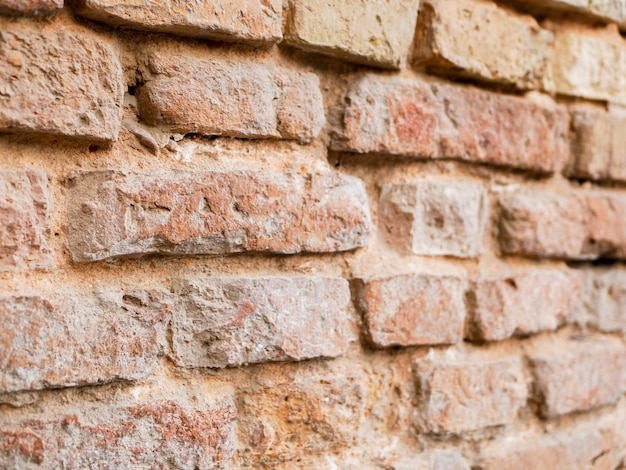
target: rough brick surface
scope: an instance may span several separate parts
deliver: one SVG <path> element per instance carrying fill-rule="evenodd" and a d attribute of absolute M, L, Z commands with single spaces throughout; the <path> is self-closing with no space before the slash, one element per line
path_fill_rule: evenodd
<path fill-rule="evenodd" d="M 576 32 L 568 32 L 562 31 L 555 34 L 553 55 L 545 85 L 547 90 L 562 94 L 592 99 L 621 103 L 626 103 L 626 43 L 617 34 L 615 39 L 611 41 L 605 38 Z"/>
<path fill-rule="evenodd" d="M 162 346 L 162 333 L 169 318 L 169 308 L 161 292 L 105 292 L 89 297 L 81 298 L 73 294 L 59 294 L 48 300 L 38 296 L 0 297 L 0 382 L 0 392 L 8 392 L 101 383 L 119 379 L 132 380 L 146 377 L 156 366 L 156 361 Z"/>
<path fill-rule="evenodd" d="M 289 13 L 285 38 L 287 43 L 305 50 L 317 52 L 359 63 L 387 68 L 398 68 L 406 58 L 415 28 L 419 0 L 398 0 L 391 2 L 384 0 L 291 0 L 289 4 Z"/>
<path fill-rule="evenodd" d="M 583 300 L 584 312 L 587 316 L 587 321 L 594 326 L 602 331 L 609 332 L 621 332 L 626 331 L 626 274 L 622 271 L 611 271 L 597 272 L 590 270 L 585 273 L 585 280 L 583 294 Z"/>
<path fill-rule="evenodd" d="M 330 172 L 299 176 L 241 171 L 237 172 L 207 172 L 164 174 L 158 172 L 123 175 L 112 172 L 98 172 L 83 174 L 71 181 L 68 202 L 70 250 L 75 261 L 92 261 L 114 257 L 155 253 L 168 254 L 221 254 L 251 251 L 281 253 L 314 252 L 329 252 L 353 249 L 365 245 L 370 229 L 369 210 L 363 186 L 356 178 Z"/>
<path fill-rule="evenodd" d="M 347 310 L 350 299 L 349 285 L 344 279 L 322 278 L 268 278 L 212 279 L 179 281 L 175 290 L 181 299 L 172 320 L 173 359 L 180 365 L 191 367 L 222 367 L 273 361 L 300 360 L 318 357 L 336 357 L 342 354 L 353 335 Z"/>
<path fill-rule="evenodd" d="M 413 274 L 360 280 L 357 301 L 363 314 L 365 332 L 372 344 L 378 347 L 441 344 L 452 344 L 462 340 L 466 312 L 464 300 L 465 296 L 466 281 L 454 276 L 437 276 L 425 274 Z"/>
<path fill-rule="evenodd" d="M 553 39 L 552 33 L 539 27 L 534 19 L 511 14 L 493 4 L 479 2 L 471 0 L 426 0 L 420 6 L 413 58 L 416 63 L 429 69 L 466 77 L 525 88 L 539 88 L 550 57 L 550 49 Z"/>
<path fill-rule="evenodd" d="M 418 183 L 392 184 L 383 186 L 380 202 L 380 224 L 383 235 L 388 243 L 404 251 L 422 255 L 448 255 L 465 258 L 478 256 L 482 251 L 482 239 L 487 216 L 486 192 L 481 185 L 469 182 L 441 182 L 423 181 Z"/>
<path fill-rule="evenodd" d="M 515 420 L 519 409 L 526 403 L 527 389 L 520 360 L 514 359 L 507 359 L 494 362 L 459 362 L 452 360 L 436 361 L 429 357 L 417 363 L 416 378 L 419 396 L 417 424 L 421 432 L 438 433 L 460 433 L 490 426 L 503 425 Z"/>
<path fill-rule="evenodd" d="M 49 268 L 52 264 L 48 242 L 50 199 L 47 175 L 42 171 L 35 170 L 21 171 L 0 171 L 0 271 L 15 271 L 27 269 Z"/>
<path fill-rule="evenodd" d="M 282 138 L 307 142 L 315 138 L 321 130 L 325 121 L 322 97 L 319 87 L 319 80 L 313 73 L 297 72 L 276 66 L 224 58 L 206 59 L 185 55 L 178 55 L 149 52 L 147 56 L 149 76 L 137 92 L 140 117 L 150 125 L 167 125 L 173 132 L 252 138 Z"/>
<path fill-rule="evenodd" d="M 78 13 L 92 19 L 101 21 L 114 26 L 123 26 L 140 29 L 164 32 L 187 36 L 229 41 L 242 41 L 256 43 L 270 43 L 279 40 L 282 36 L 281 28 L 282 18 L 282 5 L 280 0 L 256 1 L 247 1 L 227 0 L 215 4 L 203 2 L 190 3 L 179 0 L 170 1 L 160 0 L 143 5 L 133 0 L 116 1 L 106 0 L 79 0 Z"/>
<path fill-rule="evenodd" d="M 39 15 L 52 13 L 63 7 L 63 0 L 0 0 L 0 13 L 35 15 Z"/>
<path fill-rule="evenodd" d="M 0 18 L 0 132 L 48 134 L 97 141 L 111 141 L 117 138 L 121 122 L 121 109 L 123 90 L 121 66 L 112 47 L 107 40 L 86 30 L 67 30 L 61 26 L 56 30 L 43 29 L 29 23 L 9 23 Z M 53 56 L 64 60 L 50 60 Z"/>
<path fill-rule="evenodd" d="M 566 322 L 574 319 L 582 278 L 580 272 L 574 271 L 545 270 L 547 271 L 513 272 L 506 275 L 489 277 L 473 282 L 471 301 L 471 326 L 470 337 L 481 340 L 501 340 L 516 335 L 527 335 L 546 330 L 554 330 Z"/>
<path fill-rule="evenodd" d="M 528 355 L 534 379 L 534 398 L 538 405 L 538 412 L 545 417 L 553 417 L 577 411 L 587 410 L 612 403 L 618 400 L 626 388 L 626 349 L 620 341 L 605 337 L 600 339 L 572 337 L 566 341 L 548 341 L 535 347 Z"/>
<path fill-rule="evenodd" d="M 561 194 L 552 194 L 540 191 L 533 192 L 521 190 L 504 193 L 500 199 L 499 240 L 502 252 L 537 257 L 564 258 L 569 259 L 622 258 L 626 255 L 626 200 L 621 195 L 601 192 L 585 192 Z"/>
<path fill-rule="evenodd" d="M 34 416 L 19 423 L 1 423 L 0 428 L 0 467 L 5 468 L 66 468 L 70 469 L 89 468 L 114 468 L 128 470 L 135 468 L 168 468 L 205 470 L 223 467 L 233 455 L 235 443 L 235 420 L 237 412 L 232 399 L 226 396 L 213 401 L 203 397 L 193 403 L 187 403 L 178 399 L 154 399 L 149 402 L 140 402 L 124 405 L 98 405 L 71 411 L 54 419 L 50 419 Z"/>
<path fill-rule="evenodd" d="M 519 168 L 547 174 L 561 168 L 567 160 L 569 149 L 567 138 L 569 117 L 564 107 L 551 101 L 502 95 L 469 87 L 426 82 L 402 78 L 367 75 L 356 81 L 348 93 L 348 104 L 343 117 L 343 126 L 332 144 L 335 149 L 361 153 L 373 153 L 397 155 L 420 158 L 445 158 Z"/>
<path fill-rule="evenodd" d="M 563 12 L 570 13 L 580 13 L 593 19 L 596 17 L 609 21 L 616 22 L 622 25 L 626 22 L 626 2 L 623 0 L 525 0 L 506 0 L 516 6 L 525 8 L 533 12 L 544 12 L 548 10 L 553 10 L 557 13 Z"/>

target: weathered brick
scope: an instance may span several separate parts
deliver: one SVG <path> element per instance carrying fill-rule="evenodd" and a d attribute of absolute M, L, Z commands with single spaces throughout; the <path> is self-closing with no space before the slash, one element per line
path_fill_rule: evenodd
<path fill-rule="evenodd" d="M 523 190 L 504 193 L 500 199 L 499 240 L 501 249 L 505 253 L 530 256 L 573 259 L 622 258 L 626 257 L 626 200 L 621 195 L 605 192 L 586 192 L 559 194 L 540 191 L 531 192 Z"/>
<path fill-rule="evenodd" d="M 0 271 L 14 271 L 27 269 L 50 268 L 52 263 L 48 241 L 50 198 L 47 175 L 43 171 L 35 170 L 6 170 L 0 172 Z"/>
<path fill-rule="evenodd" d="M 600 18 L 606 21 L 616 22 L 623 26 L 626 21 L 626 2 L 623 0 L 506 0 L 507 2 L 535 13 L 545 12 L 551 10 L 553 10 L 558 13 L 564 12 L 569 13 L 579 13 L 591 17 Z"/>
<path fill-rule="evenodd" d="M 0 468 L 38 468 L 47 469 L 114 468 L 124 470 L 144 468 L 213 469 L 223 467 L 233 455 L 235 446 L 235 421 L 237 412 L 231 396 L 219 396 L 213 400 L 198 396 L 193 403 L 177 398 L 154 398 L 148 402 L 108 405 L 96 404 L 73 409 L 71 413 L 52 418 L 35 415 L 18 423 L 9 421 L 0 425 Z"/>
<path fill-rule="evenodd" d="M 472 0 L 425 0 L 420 6 L 413 58 L 416 63 L 431 70 L 528 89 L 539 87 L 550 57 L 550 48 L 554 38 L 552 33 L 539 27 L 537 23 L 532 17 L 516 15 L 502 9 L 491 3 L 485 3 Z"/>
<path fill-rule="evenodd" d="M 465 258 L 474 257 L 482 253 L 482 239 L 487 217 L 487 201 L 485 189 L 479 184 L 468 182 L 444 182 L 422 181 L 417 183 L 390 184 L 383 186 L 380 202 L 380 225 L 387 242 L 405 251 L 422 255 L 449 255 Z"/>
<path fill-rule="evenodd" d="M 166 125 L 175 133 L 199 133 L 205 135 L 220 135 L 247 138 L 281 138 L 309 142 L 319 134 L 325 122 L 322 96 L 319 87 L 319 79 L 313 73 L 297 72 L 277 66 L 235 59 L 195 57 L 191 55 L 166 54 L 153 51 L 147 54 L 147 75 L 144 83 L 138 90 L 138 105 L 141 119 L 152 125 Z"/>
<path fill-rule="evenodd" d="M 63 7 L 63 0 L 0 0 L 0 13 L 34 15 L 38 15 L 54 13 Z"/>
<path fill-rule="evenodd" d="M 566 322 L 574 319 L 582 278 L 581 274 L 576 271 L 544 270 L 546 271 L 513 272 L 506 275 L 485 277 L 473 283 L 471 291 L 471 321 L 470 338 L 490 341 L 505 339 L 515 335 L 526 335 L 546 330 L 554 330 Z"/>
<path fill-rule="evenodd" d="M 439 276 L 424 274 L 407 274 L 387 277 L 359 280 L 358 303 L 364 318 L 364 329 L 371 343 L 378 347 L 441 344 L 450 344 L 462 341 L 466 311 L 464 300 L 467 281 L 455 276 Z"/>
<path fill-rule="evenodd" d="M 347 94 L 348 104 L 343 117 L 343 129 L 339 129 L 332 143 L 333 149 L 361 153 L 388 154 L 419 158 L 452 159 L 525 169 L 541 173 L 549 173 L 560 169 L 568 159 L 569 147 L 568 137 L 569 117 L 566 108 L 545 97 L 520 97 L 499 94 L 465 86 L 426 82 L 403 78 L 367 75 L 356 81 Z"/>
<path fill-rule="evenodd" d="M 585 274 L 585 280 L 583 294 L 583 302 L 584 312 L 587 316 L 586 320 L 595 327 L 606 332 L 621 332 L 626 331 L 626 273 L 622 271 L 612 270 L 598 272 L 589 269 Z"/>
<path fill-rule="evenodd" d="M 116 139 L 120 128 L 123 93 L 123 86 L 121 66 L 112 47 L 106 39 L 86 30 L 60 26 L 52 30 L 28 23 L 13 23 L 0 20 L 0 132 L 8 132 L 59 135 L 94 141 L 111 141 Z"/>
<path fill-rule="evenodd" d="M 312 278 L 260 277 L 256 278 L 213 278 L 178 281 L 175 290 L 180 299 L 172 321 L 172 358 L 179 365 L 189 367 L 222 367 L 274 361 L 300 360 L 318 357 L 336 357 L 342 354 L 353 336 L 350 319 L 347 310 L 350 300 L 349 286 L 346 280 L 333 278 Z"/>
<path fill-rule="evenodd" d="M 171 33 L 179 35 L 212 39 L 224 41 L 241 41 L 255 43 L 273 43 L 282 38 L 282 0 L 248 1 L 226 0 L 218 4 L 202 2 L 192 3 L 180 0 L 168 1 L 163 0 L 153 1 L 148 5 L 134 0 L 78 0 L 77 12 L 81 15 L 115 26 L 122 26 L 138 29 Z"/>
<path fill-rule="evenodd" d="M 544 417 L 553 417 L 577 411 L 582 411 L 609 404 L 618 400 L 624 391 L 626 384 L 626 349 L 620 341 L 609 337 L 597 338 L 572 337 L 563 341 L 547 341 L 535 345 L 528 355 L 529 361 L 534 378 L 534 399 L 538 405 L 538 413 Z"/>
<path fill-rule="evenodd" d="M 68 193 L 69 247 L 75 261 L 92 261 L 115 257 L 155 253 L 180 255 L 189 254 L 221 254 L 243 252 L 271 252 L 275 253 L 326 252 L 349 250 L 365 245 L 371 225 L 364 187 L 360 180 L 337 173 L 320 173 L 304 176 L 239 171 L 235 172 L 205 172 L 165 174 L 158 172 L 122 175 L 114 172 L 85 173 L 71 181 Z"/>
<path fill-rule="evenodd" d="M 83 298 L 78 297 L 75 293 L 59 294 L 47 299 L 38 296 L 0 297 L 0 392 L 9 392 L 100 383 L 118 379 L 131 380 L 144 378 L 156 367 L 157 357 L 161 350 L 161 336 L 169 316 L 169 308 L 160 291 L 146 292 L 105 292 Z"/>
<path fill-rule="evenodd" d="M 420 432 L 437 433 L 460 433 L 487 427 L 507 424 L 515 419 L 520 408 L 525 404 L 527 396 L 527 388 L 523 374 L 521 361 L 517 359 L 505 359 L 494 362 L 458 361 L 451 359 L 437 361 L 430 356 L 416 363 L 416 378 L 419 401 L 417 419 L 417 425 Z"/>
<path fill-rule="evenodd" d="M 391 2 L 384 0 L 293 0 L 290 1 L 285 39 L 288 44 L 309 51 L 318 52 L 349 61 L 386 68 L 399 68 L 405 61 L 414 33 L 419 4 L 419 0 L 398 0 Z"/>
<path fill-rule="evenodd" d="M 565 31 L 556 31 L 555 36 L 553 54 L 545 82 L 545 88 L 549 91 L 561 94 L 620 103 L 626 103 L 626 43 L 617 33 L 614 40 L 582 33 Z"/>

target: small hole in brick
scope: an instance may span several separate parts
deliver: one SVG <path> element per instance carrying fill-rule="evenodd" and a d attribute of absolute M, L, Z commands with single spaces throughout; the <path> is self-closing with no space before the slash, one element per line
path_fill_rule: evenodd
<path fill-rule="evenodd" d="M 505 281 L 508 285 L 515 289 L 517 289 L 517 284 L 514 279 L 510 278 L 507 278 Z"/>
<path fill-rule="evenodd" d="M 89 152 L 95 152 L 99 150 L 99 146 L 95 144 L 91 144 L 90 146 L 89 144 Z"/>
<path fill-rule="evenodd" d="M 134 96 L 136 92 L 136 86 L 128 86 L 128 94 Z"/>

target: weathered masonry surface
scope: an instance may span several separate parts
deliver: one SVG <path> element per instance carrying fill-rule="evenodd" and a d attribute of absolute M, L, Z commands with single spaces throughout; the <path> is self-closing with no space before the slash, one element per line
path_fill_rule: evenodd
<path fill-rule="evenodd" d="M 226 0 L 220 1 L 0 0 L 0 469 L 101 469 L 436 470 L 617 470 L 626 468 L 626 83 L 626 0 Z"/>

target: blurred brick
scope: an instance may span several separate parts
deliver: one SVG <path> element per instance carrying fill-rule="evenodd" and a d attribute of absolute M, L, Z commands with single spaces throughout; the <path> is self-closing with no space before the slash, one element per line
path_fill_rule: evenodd
<path fill-rule="evenodd" d="M 9 14 L 37 15 L 41 15 L 53 13 L 63 8 L 63 0 L 0 0 L 0 13 Z"/>
<path fill-rule="evenodd" d="M 606 21 L 613 22 L 624 25 L 626 21 L 626 1 L 622 0 L 505 0 L 515 6 L 529 11 L 534 14 L 551 12 L 556 14 L 563 13 L 578 13 L 589 17 L 589 19 L 596 20 L 600 18 Z"/>
<path fill-rule="evenodd" d="M 588 316 L 588 322 L 595 327 L 604 332 L 626 332 L 626 273 L 622 271 L 610 270 L 599 272 L 590 269 L 585 274 L 585 280 L 583 294 L 583 303 L 585 312 Z"/>

